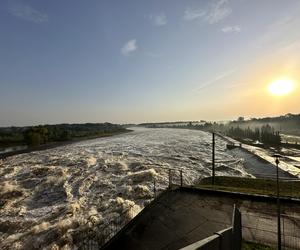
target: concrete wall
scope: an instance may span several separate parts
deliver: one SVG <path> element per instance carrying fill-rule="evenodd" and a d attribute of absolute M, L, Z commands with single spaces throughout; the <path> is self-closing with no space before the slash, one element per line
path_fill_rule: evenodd
<path fill-rule="evenodd" d="M 215 235 L 210 236 L 205 239 L 201 240 L 183 248 L 180 249 L 183 250 L 229 250 L 233 249 L 232 246 L 233 239 L 232 234 L 232 227 L 225 229 L 214 234 Z"/>
<path fill-rule="evenodd" d="M 277 241 L 277 215 L 276 198 L 272 197 L 253 195 L 248 195 L 222 191 L 204 190 L 193 188 L 179 188 L 164 193 L 144 209 L 101 249 L 110 250 L 114 249 L 133 250 L 166 249 L 174 250 L 179 249 L 211 236 L 215 233 L 226 228 L 232 227 L 233 220 L 232 215 L 233 204 L 235 204 L 241 213 L 242 221 L 242 236 L 245 240 L 264 244 L 276 247 Z M 300 200 L 286 199 L 281 199 L 282 225 L 282 246 L 287 248 L 300 249 Z"/>
<path fill-rule="evenodd" d="M 241 215 L 239 211 L 235 206 L 234 208 L 232 222 L 232 227 L 222 230 L 216 233 L 215 234 L 204 239 L 187 246 L 183 248 L 180 249 L 182 250 L 240 250 L 241 248 L 242 233 L 241 222 Z"/>

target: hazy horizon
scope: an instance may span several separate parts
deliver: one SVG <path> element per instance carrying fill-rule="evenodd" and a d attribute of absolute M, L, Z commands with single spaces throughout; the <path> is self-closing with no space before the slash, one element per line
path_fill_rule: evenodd
<path fill-rule="evenodd" d="M 240 116 L 251 117 L 279 116 L 288 113 L 299 113 L 300 101 L 300 34 L 299 30 L 300 22 L 300 4 L 299 0 L 249 1 L 245 0 L 183 1 L 123 1 L 117 2 L 92 0 L 87 3 L 79 0 L 57 2 L 32 0 L 3 0 L 0 4 L 0 29 L 2 35 L 0 39 L 0 127 L 46 124 L 99 122 L 130 123 L 207 120 L 212 121 L 234 120 Z M 285 78 L 284 85 L 293 82 L 293 89 L 287 94 L 277 95 L 268 88 L 269 84 Z"/>
<path fill-rule="evenodd" d="M 175 123 L 183 122 L 181 123 L 189 122 L 198 122 L 202 121 L 209 122 L 218 122 L 222 123 L 223 122 L 228 122 L 238 120 L 239 117 L 244 117 L 245 121 L 249 121 L 254 118 L 260 119 L 263 118 L 273 118 L 286 115 L 289 114 L 296 115 L 300 115 L 300 113 L 285 113 L 287 114 L 282 114 L 274 116 L 260 116 L 254 117 L 242 116 L 238 116 L 231 119 L 226 119 L 220 120 L 222 119 L 207 120 L 203 119 L 191 120 L 166 120 L 150 121 L 130 122 L 115 122 L 115 123 L 116 124 L 124 125 L 129 124 L 137 125 L 141 124 L 154 123 Z M 67 122 L 60 122 L 54 123 L 56 122 L 44 123 L 40 123 L 26 124 L 16 125 L 0 126 L 0 128 L 7 127 L 27 127 L 41 125 L 47 125 L 68 124 L 75 124 L 96 123 L 114 123 L 110 121 L 87 121 L 71 122 L 65 121 Z"/>

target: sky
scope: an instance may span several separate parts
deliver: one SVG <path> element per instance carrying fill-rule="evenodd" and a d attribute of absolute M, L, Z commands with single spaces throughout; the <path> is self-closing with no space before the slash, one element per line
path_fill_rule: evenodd
<path fill-rule="evenodd" d="M 0 126 L 20 126 L 40 124 L 98 122 L 130 123 L 189 120 L 224 120 L 235 119 L 240 116 L 253 117 L 274 116 L 289 113 L 300 113 L 300 20 L 300 0 L 154 0 L 150 1 L 146 0 L 88 0 L 0 0 Z M 282 78 L 294 80 L 294 89 L 290 94 L 283 96 L 275 96 L 270 94 L 267 89 L 269 83 Z"/>

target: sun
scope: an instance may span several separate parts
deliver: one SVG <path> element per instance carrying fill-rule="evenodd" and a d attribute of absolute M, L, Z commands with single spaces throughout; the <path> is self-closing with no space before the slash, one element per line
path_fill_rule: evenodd
<path fill-rule="evenodd" d="M 278 96 L 286 95 L 293 91 L 294 87 L 294 81 L 290 79 L 280 79 L 275 81 L 274 81 L 269 84 L 268 89 L 271 94 Z"/>

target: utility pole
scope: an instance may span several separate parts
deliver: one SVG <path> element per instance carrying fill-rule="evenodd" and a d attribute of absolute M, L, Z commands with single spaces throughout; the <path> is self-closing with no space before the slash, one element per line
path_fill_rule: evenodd
<path fill-rule="evenodd" d="M 280 209 L 279 186 L 279 166 L 278 166 L 280 162 L 279 159 L 281 156 L 276 154 L 274 155 L 275 159 L 276 167 L 277 185 L 277 228 L 278 246 L 278 250 L 281 250 L 281 224 L 280 213 Z"/>
<path fill-rule="evenodd" d="M 216 184 L 215 183 L 215 134 L 213 131 L 212 136 L 212 185 Z"/>

